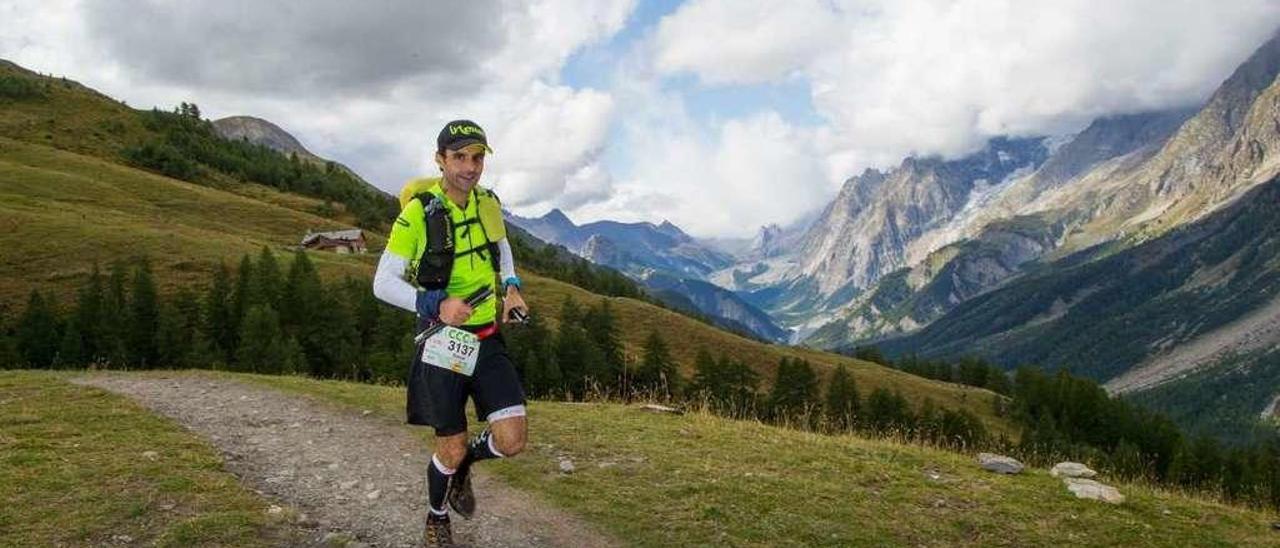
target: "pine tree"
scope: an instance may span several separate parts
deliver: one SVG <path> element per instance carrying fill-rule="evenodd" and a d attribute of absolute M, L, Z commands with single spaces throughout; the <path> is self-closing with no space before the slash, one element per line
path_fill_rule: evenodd
<path fill-rule="evenodd" d="M 571 296 L 566 296 L 561 305 L 561 312 L 559 320 L 563 324 L 581 325 L 583 317 L 583 312 L 581 308 Z"/>
<path fill-rule="evenodd" d="M 756 416 L 757 389 L 759 378 L 758 374 L 743 361 L 731 359 L 727 356 L 723 358 L 724 364 L 721 366 L 725 372 L 729 390 L 729 400 L 732 415 L 750 418 Z"/>
<path fill-rule="evenodd" d="M 278 262 L 268 246 L 262 246 L 254 273 L 257 279 L 255 284 L 261 302 L 270 305 L 276 310 L 280 310 L 284 282 Z"/>
<path fill-rule="evenodd" d="M 1207 436 L 1198 436 L 1190 443 L 1183 446 L 1181 451 L 1175 456 L 1172 472 L 1177 483 L 1193 489 L 1211 490 L 1218 486 L 1222 471 L 1223 460 L 1220 447 L 1217 441 Z"/>
<path fill-rule="evenodd" d="M 5 329 L 0 329 L 0 370 L 5 369 L 18 369 L 24 367 L 24 360 L 19 350 L 16 337 L 10 333 Z"/>
<path fill-rule="evenodd" d="M 906 433 L 913 427 L 914 419 L 907 403 L 900 393 L 882 387 L 874 390 L 868 398 L 866 415 L 868 425 L 875 433 L 883 435 L 891 432 Z"/>
<path fill-rule="evenodd" d="M 254 266 L 250 257 L 246 254 L 242 258 L 237 269 L 235 283 L 231 298 L 232 333 L 237 337 L 233 342 L 233 346 L 238 345 L 238 336 L 242 331 L 242 324 L 245 320 L 248 310 L 255 305 L 262 304 L 262 300 L 258 298 L 257 283 L 254 273 Z"/>
<path fill-rule="evenodd" d="M 221 362 L 220 353 L 209 339 L 204 329 L 195 329 L 192 333 L 188 352 L 181 362 L 183 367 L 198 368 L 213 368 Z"/>
<path fill-rule="evenodd" d="M 584 397 L 595 376 L 598 372 L 599 362 L 604 358 L 582 327 L 583 313 L 572 297 L 566 297 L 562 304 L 559 325 L 554 338 L 554 360 L 559 367 L 563 384 L 561 390 L 571 399 L 580 399 Z"/>
<path fill-rule="evenodd" d="M 87 363 L 102 361 L 105 357 L 100 349 L 100 338 L 99 329 L 103 322 L 102 316 L 104 304 L 103 286 L 102 277 L 96 262 L 93 267 L 89 278 L 79 292 L 75 312 L 71 321 L 76 325 L 81 337 L 83 362 Z"/>
<path fill-rule="evenodd" d="M 178 355 L 174 356 L 172 363 L 160 363 L 165 367 L 206 367 L 210 364 L 209 347 L 209 341 L 204 337 L 205 329 L 202 323 L 202 317 L 201 306 L 198 295 L 192 290 L 184 288 L 177 292 L 172 302 L 172 308 L 177 319 L 177 323 L 182 329 L 181 335 L 178 339 Z"/>
<path fill-rule="evenodd" d="M 721 391 L 718 387 L 724 383 L 724 376 L 720 370 L 720 363 L 704 348 L 700 348 L 695 356 L 694 369 L 694 375 L 688 388 L 687 395 L 690 399 L 699 400 L 713 400 Z"/>
<path fill-rule="evenodd" d="M 131 364 L 144 368 L 154 367 L 156 360 L 155 338 L 159 321 L 159 314 L 156 289 L 151 274 L 149 263 L 144 259 L 136 267 L 129 304 L 129 322 L 127 344 Z"/>
<path fill-rule="evenodd" d="M 769 411 L 775 420 L 783 421 L 792 420 L 811 409 L 817 403 L 818 383 L 816 375 L 807 361 L 783 357 L 777 367 L 774 385 L 769 397 Z"/>
<path fill-rule="evenodd" d="M 197 354 L 208 352 L 208 341 L 203 339 L 202 330 L 199 324 L 199 302 L 194 293 L 184 288 L 176 295 L 171 303 L 166 303 L 161 306 L 160 320 L 156 335 L 157 355 L 157 366 L 166 368 L 197 367 L 207 366 L 208 359 Z M 197 342 L 203 347 L 197 349 Z"/>
<path fill-rule="evenodd" d="M 907 436 L 919 442 L 937 444 L 943 439 L 943 423 L 942 412 L 938 410 L 932 399 L 926 398 L 922 404 L 910 431 Z"/>
<path fill-rule="evenodd" d="M 183 336 L 181 324 L 175 307 L 168 303 L 163 303 L 160 308 L 157 330 L 155 334 L 156 360 L 159 367 L 173 368 L 180 366 L 181 361 L 185 354 L 185 350 L 181 348 L 181 340 Z"/>
<path fill-rule="evenodd" d="M 376 382 L 385 383 L 405 380 L 417 352 L 412 338 L 415 334 L 415 319 L 413 315 L 395 307 L 378 303 L 374 309 L 375 316 L 372 321 L 364 351 L 368 354 L 368 366 Z M 299 372 L 306 371 L 309 367 L 304 354 Z"/>
<path fill-rule="evenodd" d="M 1121 441 L 1117 447 L 1108 457 L 1108 471 L 1118 477 L 1127 480 L 1145 479 L 1154 480 L 1155 475 L 1149 463 L 1142 455 L 1137 445 L 1127 439 Z"/>
<path fill-rule="evenodd" d="M 285 374 L 293 374 L 307 371 L 306 357 L 301 345 L 295 337 L 289 336 L 285 341 L 282 350 L 283 359 L 282 366 L 278 372 Z M 389 377 L 378 380 L 386 382 L 396 377 Z"/>
<path fill-rule="evenodd" d="M 989 367 L 987 377 L 987 388 L 999 394 L 1006 395 L 1011 395 L 1013 390 L 1011 381 L 1006 372 L 993 365 Z"/>
<path fill-rule="evenodd" d="M 348 277 L 343 280 L 342 287 L 347 299 L 351 306 L 354 317 L 354 324 L 359 332 L 360 346 L 365 349 L 377 348 L 386 336 L 377 332 L 377 327 L 382 311 L 388 309 L 397 310 L 399 316 L 408 316 L 393 307 L 385 306 L 369 290 L 369 282 L 365 280 L 359 280 Z M 404 329 L 395 333 L 405 333 Z"/>
<path fill-rule="evenodd" d="M 608 372 L 603 353 L 583 328 L 581 324 L 566 322 L 563 315 L 555 339 L 555 360 L 560 368 L 565 390 L 571 399 L 582 399 L 593 389 L 600 387 Z M 566 300 L 565 304 L 566 310 L 575 306 L 571 300 Z"/>
<path fill-rule="evenodd" d="M 328 369 L 325 327 L 323 309 L 325 305 L 324 289 L 317 273 L 307 254 L 302 251 L 296 252 L 288 273 L 282 299 L 281 323 L 285 333 L 294 336 L 302 346 L 307 359 L 308 369 L 312 374 L 323 376 Z"/>
<path fill-rule="evenodd" d="M 602 299 L 598 305 L 588 310 L 582 320 L 582 326 L 600 353 L 600 366 L 596 375 L 596 381 L 610 389 L 620 386 L 625 372 L 622 345 L 617 332 L 616 323 L 611 308 L 607 299 Z"/>
<path fill-rule="evenodd" d="M 230 275 L 225 264 L 219 264 L 214 273 L 213 280 L 205 299 L 205 310 L 204 323 L 206 338 L 212 349 L 215 362 L 231 363 L 236 349 L 235 344 L 236 336 L 234 332 L 235 324 L 230 299 L 231 292 Z"/>
<path fill-rule="evenodd" d="M 57 313 L 52 304 L 46 301 L 37 290 L 33 290 L 29 297 L 26 310 L 19 320 L 17 327 L 17 335 L 18 349 L 27 367 L 38 368 L 49 368 L 53 363 L 60 343 Z"/>
<path fill-rule="evenodd" d="M 96 330 L 98 351 L 100 359 L 111 367 L 123 368 L 127 366 L 129 361 L 127 346 L 127 326 L 131 324 L 127 302 L 127 295 L 125 287 L 126 268 L 123 262 L 114 262 L 108 280 L 98 329 Z"/>
<path fill-rule="evenodd" d="M 259 373 L 276 373 L 282 370 L 286 359 L 284 345 L 281 339 L 278 316 L 269 305 L 254 305 L 247 312 L 241 325 L 240 342 L 237 353 L 236 370 Z"/>
<path fill-rule="evenodd" d="M 316 329 L 308 332 L 312 349 L 316 350 L 317 354 L 312 355 L 311 371 L 313 375 L 324 378 L 337 378 L 360 380 L 369 376 L 360 358 L 360 335 L 355 325 L 355 320 L 349 305 L 342 297 L 341 292 L 328 292 L 322 297 Z"/>
<path fill-rule="evenodd" d="M 855 381 L 845 365 L 841 364 L 834 372 L 828 384 L 827 395 L 825 403 L 825 412 L 828 419 L 834 428 L 840 431 L 848 430 L 853 427 L 861 414 L 861 402 L 857 390 Z"/>
<path fill-rule="evenodd" d="M 634 390 L 642 394 L 653 394 L 665 399 L 670 399 L 676 394 L 680 393 L 681 381 L 677 366 L 664 340 L 656 330 L 650 332 L 643 345 L 641 361 L 636 369 L 633 379 Z"/>
<path fill-rule="evenodd" d="M 55 365 L 59 367 L 79 367 L 85 365 L 84 345 L 78 322 L 73 318 L 66 323 L 57 354 Z"/>
<path fill-rule="evenodd" d="M 945 447 L 958 448 L 964 448 L 982 445 L 988 437 L 987 430 L 981 421 L 969 411 L 963 409 L 959 410 L 945 409 L 941 413 L 937 443 Z"/>
<path fill-rule="evenodd" d="M 509 351 L 521 376 L 522 383 L 529 395 L 540 397 L 558 397 L 563 395 L 563 379 L 556 357 L 556 344 L 555 337 L 542 321 L 540 316 L 531 316 L 525 323 L 504 327 L 504 334 L 507 338 Z"/>
<path fill-rule="evenodd" d="M 753 417 L 756 409 L 756 389 L 759 376 L 743 362 L 724 356 L 714 361 L 700 352 L 695 364 L 697 371 L 695 375 L 695 390 L 709 400 L 716 412 L 735 417 Z"/>

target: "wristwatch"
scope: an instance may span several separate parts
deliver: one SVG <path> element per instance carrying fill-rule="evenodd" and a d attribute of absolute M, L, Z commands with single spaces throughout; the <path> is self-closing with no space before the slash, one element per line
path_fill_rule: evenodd
<path fill-rule="evenodd" d="M 504 287 L 504 291 L 510 287 L 514 286 L 518 289 L 522 289 L 521 281 L 518 276 L 512 276 L 505 279 L 503 283 Z"/>

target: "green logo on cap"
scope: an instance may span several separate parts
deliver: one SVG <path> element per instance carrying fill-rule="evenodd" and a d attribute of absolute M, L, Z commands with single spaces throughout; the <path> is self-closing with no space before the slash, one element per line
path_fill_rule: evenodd
<path fill-rule="evenodd" d="M 450 125 L 448 129 L 451 135 L 458 135 L 469 136 L 474 134 L 483 137 L 485 136 L 483 130 L 476 126 L 470 125 Z"/>

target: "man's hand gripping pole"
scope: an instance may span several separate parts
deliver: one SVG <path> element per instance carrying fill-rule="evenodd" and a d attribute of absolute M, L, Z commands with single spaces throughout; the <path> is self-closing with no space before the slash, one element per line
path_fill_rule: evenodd
<path fill-rule="evenodd" d="M 433 323 L 429 325 L 422 331 L 415 336 L 415 345 L 420 345 L 427 339 L 444 329 L 447 324 L 441 320 L 437 318 Z M 481 303 L 493 295 L 492 289 L 488 287 L 482 287 L 466 298 L 465 302 L 472 308 L 476 307 Z"/>

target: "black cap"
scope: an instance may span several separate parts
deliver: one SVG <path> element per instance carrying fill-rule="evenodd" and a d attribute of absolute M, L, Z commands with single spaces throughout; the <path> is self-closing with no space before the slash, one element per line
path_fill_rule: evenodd
<path fill-rule="evenodd" d="M 448 123 L 442 128 L 437 140 L 437 151 L 458 150 L 474 144 L 481 144 L 490 153 L 494 152 L 488 145 L 484 131 L 474 122 L 467 120 L 456 120 Z"/>

